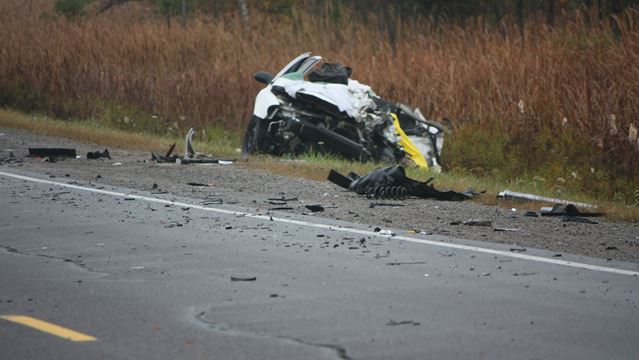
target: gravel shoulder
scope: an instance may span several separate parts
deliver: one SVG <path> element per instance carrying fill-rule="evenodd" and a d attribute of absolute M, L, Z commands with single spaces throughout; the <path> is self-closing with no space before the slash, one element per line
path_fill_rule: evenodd
<path fill-rule="evenodd" d="M 564 222 L 559 218 L 531 217 L 524 216 L 524 212 L 483 205 L 472 201 L 460 202 L 447 202 L 420 199 L 394 200 L 373 200 L 348 192 L 329 182 L 287 177 L 249 168 L 251 163 L 239 162 L 233 165 L 192 165 L 158 164 L 150 162 L 150 153 L 120 149 L 109 149 L 113 159 L 86 160 L 87 151 L 104 150 L 101 146 L 83 143 L 68 139 L 35 135 L 21 130 L 0 128 L 0 170 L 30 171 L 47 174 L 51 177 L 67 178 L 81 182 L 128 187 L 140 190 L 155 191 L 159 190 L 182 196 L 187 196 L 201 202 L 221 200 L 228 204 L 236 204 L 262 210 L 289 206 L 289 212 L 308 213 L 304 205 L 321 204 L 326 210 L 313 215 L 393 229 L 451 236 L 465 239 L 510 244 L 519 249 L 529 247 L 615 260 L 639 262 L 639 223 L 612 222 L 604 218 L 595 218 L 596 224 Z M 74 147 L 82 158 L 62 160 L 52 163 L 27 157 L 29 147 Z M 455 225 L 470 219 L 492 220 L 492 227 Z M 295 200 L 274 204 L 269 199 L 282 197 Z M 10 150 L 22 161 L 6 161 Z M 518 231 L 495 231 L 494 228 L 518 229 Z M 209 186 L 189 186 L 188 182 L 207 184 Z M 371 203 L 380 203 L 384 205 L 371 207 Z"/>

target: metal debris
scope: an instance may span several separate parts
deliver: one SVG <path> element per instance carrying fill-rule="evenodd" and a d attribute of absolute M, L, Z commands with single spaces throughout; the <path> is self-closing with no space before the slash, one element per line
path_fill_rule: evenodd
<path fill-rule="evenodd" d="M 472 198 L 476 192 L 470 190 L 463 193 L 452 191 L 441 191 L 436 189 L 431 185 L 432 179 L 422 182 L 408 178 L 406 175 L 404 167 L 396 165 L 385 168 L 379 168 L 364 176 L 360 176 L 352 172 L 345 176 L 334 170 L 330 171 L 327 179 L 337 185 L 361 195 L 365 195 L 369 198 L 396 199 L 400 200 L 412 196 L 422 198 L 432 198 L 440 200 L 464 200 Z"/>
<path fill-rule="evenodd" d="M 179 165 L 186 164 L 212 164 L 229 165 L 235 163 L 231 160 L 223 160 L 215 158 L 213 155 L 206 155 L 198 153 L 195 150 L 192 143 L 192 139 L 195 133 L 195 129 L 190 128 L 185 137 L 185 147 L 184 156 L 172 155 L 174 151 L 176 144 L 172 144 L 164 156 L 151 153 L 151 160 L 160 163 L 175 163 Z"/>
<path fill-rule="evenodd" d="M 211 186 L 211 184 L 207 184 L 195 182 L 187 182 L 186 184 L 190 186 L 199 187 L 204 187 Z"/>
<path fill-rule="evenodd" d="M 422 264 L 426 264 L 426 262 L 424 261 L 417 261 L 413 262 L 390 262 L 385 264 L 391 266 L 408 265 L 413 265 Z"/>
<path fill-rule="evenodd" d="M 468 220 L 463 222 L 464 225 L 471 226 L 491 226 L 493 221 L 481 219 L 470 219 Z"/>
<path fill-rule="evenodd" d="M 516 228 L 505 228 L 497 227 L 492 229 L 494 230 L 492 231 L 499 232 L 517 232 L 521 230 L 522 229 Z"/>
<path fill-rule="evenodd" d="M 250 281 L 254 281 L 258 278 L 254 277 L 249 277 L 235 276 L 231 276 L 230 278 L 232 282 L 237 282 L 242 281 L 246 282 Z"/>
<path fill-rule="evenodd" d="M 374 208 L 378 206 L 389 207 L 400 207 L 404 206 L 404 204 L 396 203 L 390 203 L 372 202 L 374 203 L 370 203 L 369 208 Z"/>
<path fill-rule="evenodd" d="M 586 208 L 596 208 L 597 206 L 591 204 L 583 203 L 560 199 L 540 196 L 532 194 L 525 193 L 515 192 L 509 190 L 505 190 L 497 194 L 497 198 L 528 200 L 544 202 L 567 205 L 571 204 L 575 206 Z"/>
<path fill-rule="evenodd" d="M 292 201 L 298 201 L 298 198 L 286 198 L 283 196 L 279 198 L 269 198 L 266 200 L 275 201 L 281 201 L 285 202 Z"/>

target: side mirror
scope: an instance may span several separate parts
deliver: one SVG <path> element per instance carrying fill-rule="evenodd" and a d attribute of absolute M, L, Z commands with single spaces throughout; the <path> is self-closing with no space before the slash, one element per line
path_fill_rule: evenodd
<path fill-rule="evenodd" d="M 254 74 L 254 76 L 255 80 L 259 82 L 264 84 L 268 84 L 273 80 L 274 76 L 274 75 L 268 72 L 264 71 L 259 71 Z"/>

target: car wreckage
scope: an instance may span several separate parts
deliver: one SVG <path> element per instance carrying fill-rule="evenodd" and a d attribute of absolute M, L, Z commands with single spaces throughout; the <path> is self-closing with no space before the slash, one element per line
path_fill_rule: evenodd
<path fill-rule="evenodd" d="M 426 120 L 420 111 L 403 104 L 386 100 L 376 95 L 370 87 L 350 78 L 352 71 L 349 67 L 335 63 L 324 63 L 318 67 L 323 58 L 305 53 L 290 62 L 275 75 L 265 71 L 258 71 L 254 76 L 257 81 L 266 85 L 256 96 L 253 114 L 245 132 L 242 150 L 243 154 L 264 153 L 279 156 L 287 154 L 297 155 L 308 152 L 330 153 L 349 159 L 412 165 L 440 172 L 440 154 L 443 146 L 444 128 L 438 123 Z"/>

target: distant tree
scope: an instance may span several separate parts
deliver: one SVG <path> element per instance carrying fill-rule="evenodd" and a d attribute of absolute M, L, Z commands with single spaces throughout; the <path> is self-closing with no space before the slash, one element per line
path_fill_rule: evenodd
<path fill-rule="evenodd" d="M 91 0 L 57 0 L 54 6 L 54 10 L 58 13 L 63 15 L 69 20 L 76 20 L 80 18 L 84 14 L 84 10 L 87 4 L 91 2 Z"/>
<path fill-rule="evenodd" d="M 245 0 L 238 0 L 238 4 L 240 11 L 241 18 L 244 25 L 248 25 L 249 22 L 249 18 L 247 5 Z"/>
<path fill-rule="evenodd" d="M 547 3 L 547 8 L 548 6 L 547 13 L 547 23 L 550 27 L 554 27 L 555 17 L 555 0 L 548 0 Z"/>
<path fill-rule="evenodd" d="M 517 0 L 517 6 L 516 10 L 517 16 L 517 22 L 519 29 L 521 37 L 521 41 L 522 47 L 524 46 L 525 38 L 524 23 L 525 13 L 524 4 L 524 0 Z"/>
<path fill-rule="evenodd" d="M 98 12 L 101 13 L 106 11 L 117 5 L 123 4 L 133 0 L 105 0 L 107 1 L 103 1 L 99 8 Z"/>
<path fill-rule="evenodd" d="M 181 16 L 181 21 L 183 26 L 187 25 L 186 24 L 187 15 L 192 11 L 193 7 L 192 1 L 182 0 L 156 0 L 162 14 L 165 18 L 168 27 L 172 26 L 171 25 L 171 18 L 174 16 Z"/>

